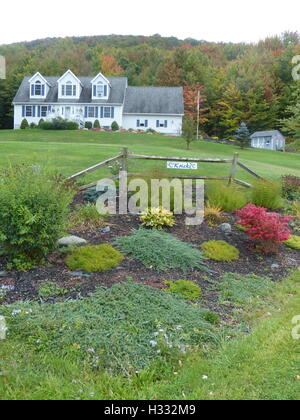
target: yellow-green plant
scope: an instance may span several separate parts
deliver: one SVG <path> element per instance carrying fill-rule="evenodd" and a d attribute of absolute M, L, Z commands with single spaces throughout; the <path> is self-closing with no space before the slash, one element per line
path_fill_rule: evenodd
<path fill-rule="evenodd" d="M 173 293 L 185 299 L 190 301 L 194 301 L 200 299 L 203 295 L 202 291 L 199 285 L 193 282 L 194 281 L 184 280 L 177 280 L 175 281 L 165 281 L 164 283 L 169 286 L 165 291 L 166 292 Z"/>
<path fill-rule="evenodd" d="M 85 246 L 77 249 L 72 252 L 66 259 L 66 263 L 68 267 L 72 270 L 82 270 L 86 272 L 100 272 L 109 270 L 119 265 L 123 261 L 124 257 L 121 253 L 108 244 L 101 244 L 103 245 L 89 246 Z"/>
<path fill-rule="evenodd" d="M 234 261 L 238 259 L 239 259 L 239 250 L 225 241 L 221 241 L 211 240 L 213 241 L 209 241 L 202 244 L 201 247 L 205 256 L 210 259 L 217 261 L 222 261 L 227 262 Z"/>
<path fill-rule="evenodd" d="M 285 243 L 288 247 L 293 249 L 300 250 L 300 236 L 292 235 L 290 235 L 290 237 Z"/>
<path fill-rule="evenodd" d="M 173 213 L 167 210 L 162 207 L 157 207 L 159 208 L 149 208 L 148 210 L 141 214 L 140 220 L 141 220 L 144 226 L 154 228 L 160 230 L 164 228 L 162 227 L 173 227 L 175 224 L 175 219 Z"/>

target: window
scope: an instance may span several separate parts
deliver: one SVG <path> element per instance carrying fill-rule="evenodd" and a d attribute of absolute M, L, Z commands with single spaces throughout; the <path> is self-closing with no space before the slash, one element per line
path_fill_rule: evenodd
<path fill-rule="evenodd" d="M 88 117 L 91 118 L 95 118 L 95 107 L 88 107 Z"/>
<path fill-rule="evenodd" d="M 40 96 L 42 93 L 42 86 L 40 81 L 37 81 L 35 84 L 35 88 L 34 92 L 35 96 Z"/>
<path fill-rule="evenodd" d="M 66 96 L 72 96 L 73 94 L 73 86 L 71 82 L 67 82 L 66 85 Z"/>
<path fill-rule="evenodd" d="M 148 120 L 137 120 L 137 127 L 143 127 L 147 128 L 148 126 Z"/>
<path fill-rule="evenodd" d="M 48 112 L 48 107 L 46 106 L 42 106 L 41 109 L 41 117 L 46 117 Z"/>
<path fill-rule="evenodd" d="M 25 111 L 25 116 L 28 117 L 32 117 L 33 115 L 33 113 L 32 106 L 26 106 Z"/>
<path fill-rule="evenodd" d="M 61 95 L 64 96 L 76 96 L 77 89 L 76 85 L 73 85 L 71 81 L 69 81 L 64 85 L 62 85 L 61 91 Z"/>
<path fill-rule="evenodd" d="M 102 82 L 98 82 L 96 89 L 96 96 L 99 97 L 103 97 L 104 95 L 104 86 Z"/>
<path fill-rule="evenodd" d="M 157 120 L 157 122 L 156 127 L 159 128 L 167 128 L 168 126 L 168 121 L 166 120 Z"/>
<path fill-rule="evenodd" d="M 41 83 L 42 82 L 38 80 L 33 84 L 31 86 L 31 96 L 44 96 L 45 92 L 45 85 Z"/>
<path fill-rule="evenodd" d="M 104 118 L 112 118 L 111 113 L 111 107 L 104 107 Z"/>

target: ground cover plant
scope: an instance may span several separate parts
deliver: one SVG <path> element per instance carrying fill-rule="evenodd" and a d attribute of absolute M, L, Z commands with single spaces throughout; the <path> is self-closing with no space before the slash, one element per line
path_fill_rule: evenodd
<path fill-rule="evenodd" d="M 219 346 L 213 351 L 210 346 L 207 352 L 200 351 L 184 354 L 180 352 L 178 358 L 157 356 L 157 347 L 150 347 L 153 358 L 148 367 L 142 370 L 132 371 L 130 377 L 124 377 L 124 371 L 121 364 L 122 376 L 94 369 L 89 362 L 84 364 L 80 354 L 85 354 L 85 344 L 80 348 L 62 343 L 62 332 L 56 330 L 59 341 L 53 340 L 55 326 L 63 324 L 64 311 L 60 314 L 59 309 L 64 309 L 65 304 L 49 305 L 17 304 L 1 307 L 1 313 L 5 313 L 10 331 L 7 339 L 1 342 L 0 351 L 0 399 L 77 400 L 99 400 L 140 399 L 161 400 L 168 399 L 184 401 L 192 399 L 211 400 L 243 400 L 247 399 L 270 400 L 299 400 L 298 341 L 293 339 L 291 332 L 291 321 L 299 309 L 300 301 L 300 271 L 296 272 L 273 287 L 271 295 L 264 299 L 263 311 L 257 300 L 253 299 L 250 305 L 252 330 L 237 338 L 219 342 Z M 166 310 L 165 301 L 148 299 L 143 290 L 135 300 L 136 293 L 133 294 L 134 307 L 132 308 L 130 293 L 123 295 L 119 289 L 115 289 L 113 300 L 108 293 L 102 312 L 121 325 L 126 319 L 120 319 L 119 304 L 115 305 L 115 299 L 123 302 L 121 309 L 126 308 L 126 301 L 130 300 L 130 314 L 127 318 L 128 328 L 132 334 L 131 319 L 134 326 L 137 321 L 136 310 L 140 311 L 139 301 L 145 305 L 147 316 L 142 310 L 141 333 L 154 331 L 145 320 L 154 319 L 155 328 L 160 320 L 153 317 L 162 311 L 163 318 L 172 326 L 178 323 L 178 310 L 182 313 L 183 322 L 186 322 L 185 309 L 181 312 L 182 305 L 186 305 L 182 299 L 175 299 L 174 312 L 171 303 Z M 42 334 L 40 325 L 44 323 L 47 328 L 41 342 L 34 340 Z M 31 340 L 25 323 L 39 327 L 32 329 L 34 336 Z M 78 322 L 77 328 L 65 329 L 70 334 L 80 334 L 80 326 Z M 94 305 L 90 301 L 84 301 L 84 305 L 90 304 L 88 313 L 93 312 Z M 116 350 L 121 353 L 128 343 L 120 340 L 122 348 Z M 102 328 L 110 330 L 112 324 L 107 321 Z M 240 322 L 244 323 L 244 313 L 239 309 Z M 102 335 L 101 347 L 105 345 L 107 334 Z M 149 351 L 148 336 L 144 347 Z M 97 305 L 97 313 L 98 315 L 103 305 Z M 95 322 L 95 328 L 101 327 L 101 323 Z M 78 316 L 81 302 L 77 302 Z M 132 345 L 129 354 L 134 354 Z M 159 324 L 161 329 L 166 329 L 164 325 Z M 109 356 L 109 364 L 114 359 Z M 69 317 L 67 326 L 72 323 Z M 194 313 L 195 308 L 188 305 Z M 71 318 L 76 312 L 74 307 Z M 92 316 L 87 320 L 90 324 Z M 120 336 L 120 328 L 116 332 Z M 82 339 L 85 343 L 86 335 Z M 50 318 L 49 311 L 53 312 Z"/>
<path fill-rule="evenodd" d="M 225 241 L 209 241 L 202 244 L 201 247 L 205 256 L 205 257 L 218 261 L 230 262 L 239 259 L 240 254 L 238 249 L 227 242 Z"/>
<path fill-rule="evenodd" d="M 66 261 L 67 266 L 72 270 L 82 270 L 86 272 L 98 272 L 106 271 L 118 266 L 124 258 L 122 254 L 115 249 L 109 244 L 102 244 L 100 245 L 88 246 L 84 246 L 76 249 L 72 251 L 70 255 L 67 256 Z"/>
<path fill-rule="evenodd" d="M 169 287 L 164 291 L 169 293 L 173 293 L 187 300 L 191 301 L 195 301 L 199 299 L 203 296 L 203 294 L 199 285 L 194 282 L 187 280 L 178 280 L 174 281 L 165 281 L 165 284 Z"/>
<path fill-rule="evenodd" d="M 198 269 L 208 271 L 203 260 L 203 254 L 192 245 L 179 240 L 170 234 L 153 230 L 140 229 L 133 231 L 131 235 L 118 238 L 114 244 L 125 254 L 129 254 L 132 258 L 143 263 L 146 267 L 161 271 L 176 269 L 186 272 Z"/>
<path fill-rule="evenodd" d="M 1 180 L 0 185 L 0 240 L 9 262 L 18 267 L 27 269 L 36 264 L 41 262 L 45 256 L 55 248 L 56 243 L 66 226 L 68 211 L 68 207 L 74 197 L 74 190 L 66 183 L 64 178 L 48 172 L 38 167 L 26 166 L 20 166 L 1 171 L 0 176 Z"/>
<path fill-rule="evenodd" d="M 8 338 L 24 340 L 33 350 L 39 352 L 46 351 L 68 355 L 83 361 L 92 368 L 105 368 L 122 374 L 126 374 L 145 367 L 153 360 L 183 354 L 195 347 L 214 346 L 218 340 L 218 333 L 210 322 L 206 321 L 202 315 L 204 311 L 197 307 L 189 305 L 183 300 L 170 293 L 166 293 L 146 286 L 133 283 L 120 283 L 109 289 L 102 288 L 88 298 L 62 303 L 40 305 L 36 304 L 20 303 L 13 306 L 3 308 L 3 315 L 7 317 L 9 327 Z"/>
<path fill-rule="evenodd" d="M 253 274 L 241 275 L 234 273 L 229 273 L 224 274 L 221 282 L 216 285 L 217 289 L 220 291 L 220 299 L 225 301 L 229 301 L 237 305 L 244 305 L 249 304 L 256 299 L 262 300 L 272 293 L 272 291 L 274 288 L 274 283 L 270 278 L 266 277 L 257 276 Z"/>

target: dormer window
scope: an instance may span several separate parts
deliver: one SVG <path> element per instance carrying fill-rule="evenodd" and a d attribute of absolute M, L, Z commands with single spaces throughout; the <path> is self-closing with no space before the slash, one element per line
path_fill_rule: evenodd
<path fill-rule="evenodd" d="M 93 90 L 93 96 L 96 98 L 100 98 L 107 97 L 107 85 L 106 85 L 101 81 L 98 82 L 98 83 L 94 85 Z"/>
<path fill-rule="evenodd" d="M 62 85 L 62 96 L 76 96 L 76 85 L 72 85 L 74 84 L 70 81 L 69 81 L 64 85 Z"/>
<path fill-rule="evenodd" d="M 31 85 L 31 96 L 44 96 L 45 94 L 45 85 L 40 82 L 42 81 L 37 80 L 36 82 Z"/>

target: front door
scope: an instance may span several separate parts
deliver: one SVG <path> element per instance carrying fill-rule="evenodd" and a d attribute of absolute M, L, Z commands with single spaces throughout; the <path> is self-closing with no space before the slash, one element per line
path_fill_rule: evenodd
<path fill-rule="evenodd" d="M 71 112 L 71 108 L 70 107 L 66 107 L 65 110 L 65 119 L 69 119 L 70 117 Z"/>

